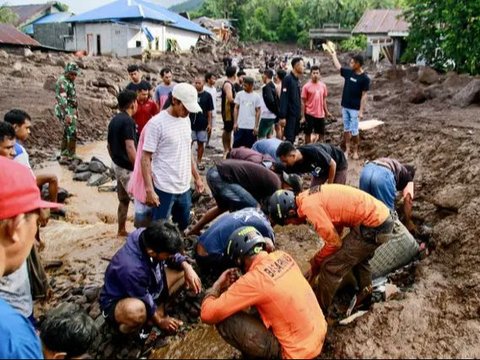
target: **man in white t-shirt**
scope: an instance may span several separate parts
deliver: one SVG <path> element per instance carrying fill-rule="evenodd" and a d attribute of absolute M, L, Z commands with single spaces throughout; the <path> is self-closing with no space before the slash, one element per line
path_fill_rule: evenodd
<path fill-rule="evenodd" d="M 202 111 L 197 101 L 197 90 L 192 85 L 185 83 L 176 84 L 172 91 L 172 102 L 170 106 L 152 118 L 149 122 L 149 131 L 146 133 L 141 162 L 146 191 L 146 203 L 153 207 L 152 216 L 153 220 L 166 219 L 172 216 L 173 222 L 178 224 L 181 231 L 185 230 L 189 223 L 191 204 L 190 182 L 193 174 L 195 182 L 195 190 L 200 193 L 204 191 L 204 185 L 192 159 L 190 146 L 191 142 L 191 128 L 189 116 L 189 112 L 196 113 Z"/>
<path fill-rule="evenodd" d="M 204 90 L 208 92 L 212 97 L 214 108 L 212 112 L 211 129 L 209 133 L 208 131 L 208 138 L 206 147 L 211 148 L 209 144 L 209 143 L 211 136 L 212 131 L 215 127 L 216 123 L 217 105 L 217 100 L 218 96 L 216 86 L 215 86 L 217 78 L 216 77 L 214 73 L 208 72 L 205 76 L 205 81 Z"/>
<path fill-rule="evenodd" d="M 254 83 L 254 79 L 250 77 L 245 77 L 243 83 L 244 90 L 237 93 L 234 103 L 235 103 L 234 116 L 234 131 L 235 131 L 233 148 L 244 146 L 250 148 L 257 139 L 261 110 L 261 99 L 259 94 L 253 92 Z"/>

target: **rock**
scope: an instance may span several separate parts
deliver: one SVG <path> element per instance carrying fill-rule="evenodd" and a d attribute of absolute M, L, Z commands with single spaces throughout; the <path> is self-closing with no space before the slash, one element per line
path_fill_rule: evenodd
<path fill-rule="evenodd" d="M 89 316 L 93 319 L 95 320 L 100 316 L 101 312 L 100 306 L 98 302 L 95 302 L 92 306 L 89 312 Z"/>
<path fill-rule="evenodd" d="M 24 51 L 24 57 L 29 58 L 34 56 L 34 54 L 29 48 L 25 48 Z"/>
<path fill-rule="evenodd" d="M 89 181 L 87 180 L 91 177 L 92 173 L 88 171 L 84 171 L 86 172 L 75 173 L 74 177 L 73 175 L 73 180 L 76 181 Z"/>
<path fill-rule="evenodd" d="M 101 162 L 97 161 L 91 161 L 89 164 L 89 171 L 93 172 L 94 173 L 104 173 L 106 170 L 107 172 L 107 167 Z"/>
<path fill-rule="evenodd" d="M 377 94 L 373 95 L 373 101 L 378 102 L 376 101 L 381 101 L 389 97 L 390 95 L 388 93 L 385 93 L 381 94 Z"/>
<path fill-rule="evenodd" d="M 100 186 L 110 181 L 110 177 L 108 175 L 104 174 L 94 173 L 89 179 L 87 183 L 87 186 Z"/>
<path fill-rule="evenodd" d="M 409 102 L 415 104 L 419 104 L 424 103 L 427 99 L 424 90 L 418 87 L 413 89 L 412 89 L 408 99 Z"/>
<path fill-rule="evenodd" d="M 462 107 L 466 107 L 474 103 L 480 103 L 480 79 L 473 79 L 461 90 L 453 97 L 453 104 Z"/>
<path fill-rule="evenodd" d="M 49 75 L 45 81 L 43 87 L 43 89 L 51 91 L 55 91 L 56 85 L 56 80 L 55 76 L 51 75 Z"/>
<path fill-rule="evenodd" d="M 65 60 L 66 59 L 61 58 L 57 59 L 56 64 L 56 65 L 61 67 L 64 68 L 65 68 L 65 67 L 67 63 Z"/>
<path fill-rule="evenodd" d="M 159 73 L 160 71 L 160 69 L 154 65 L 153 64 L 149 64 L 143 63 L 139 65 L 139 68 L 143 71 L 149 73 Z"/>
<path fill-rule="evenodd" d="M 424 92 L 426 99 L 430 100 L 439 97 L 443 94 L 445 94 L 445 90 L 442 86 L 438 84 L 434 84 L 424 89 Z"/>
<path fill-rule="evenodd" d="M 13 64 L 12 69 L 15 71 L 21 71 L 23 68 L 23 66 L 21 62 L 17 61 Z"/>
<path fill-rule="evenodd" d="M 83 295 L 85 295 L 89 303 L 90 302 L 94 302 L 98 297 L 100 293 L 101 289 L 101 287 L 97 286 L 86 286 L 83 290 Z"/>
<path fill-rule="evenodd" d="M 102 100 L 102 105 L 104 105 L 109 108 L 113 109 L 117 109 L 118 105 L 118 103 L 116 99 L 104 99 L 106 100 Z"/>
<path fill-rule="evenodd" d="M 76 167 L 74 171 L 76 172 L 74 173 L 77 173 L 89 171 L 89 164 L 87 163 L 84 163 L 80 164 Z"/>
<path fill-rule="evenodd" d="M 420 67 L 420 69 L 418 75 L 418 81 L 424 84 L 430 85 L 435 83 L 439 81 L 439 76 L 437 72 L 433 69 L 429 67 Z"/>
<path fill-rule="evenodd" d="M 71 195 L 67 190 L 63 188 L 59 188 L 58 191 L 57 198 L 57 202 L 62 203 L 64 203 L 66 199 L 70 197 Z M 49 200 L 49 184 L 45 184 L 42 188 L 41 194 L 42 198 L 42 199 Z"/>
<path fill-rule="evenodd" d="M 0 58 L 3 59 L 7 59 L 9 58 L 9 54 L 4 50 L 0 50 Z"/>
<path fill-rule="evenodd" d="M 469 198 L 471 194 L 471 188 L 467 186 L 463 185 L 452 185 L 443 187 L 434 197 L 433 202 L 436 207 L 441 209 L 445 209 L 458 212 L 458 211 L 466 202 Z"/>

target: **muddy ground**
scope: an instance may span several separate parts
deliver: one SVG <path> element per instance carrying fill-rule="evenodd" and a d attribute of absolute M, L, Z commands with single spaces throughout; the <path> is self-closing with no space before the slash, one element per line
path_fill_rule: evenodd
<path fill-rule="evenodd" d="M 429 232 L 434 251 L 416 267 L 414 284 L 396 300 L 375 304 L 372 310 L 348 326 L 330 328 L 324 351 L 324 357 L 349 358 L 480 357 L 480 273 L 478 220 L 480 216 L 480 111 L 478 95 L 473 94 L 466 105 L 460 96 L 474 79 L 454 74 L 428 74 L 414 67 L 395 72 L 382 67 L 375 69 L 369 67 L 369 72 L 372 79 L 367 118 L 383 120 L 386 124 L 376 129 L 361 133 L 361 161 L 350 161 L 349 184 L 358 185 L 358 173 L 363 161 L 381 156 L 391 156 L 416 165 L 414 219 L 422 234 Z M 99 310 L 88 289 L 102 284 L 103 273 L 110 258 L 125 240 L 116 237 L 116 197 L 114 193 L 103 193 L 82 183 L 73 182 L 71 173 L 54 162 L 44 161 L 54 154 L 60 131 L 53 117 L 53 92 L 42 89 L 49 76 L 60 74 L 59 56 L 36 55 L 39 59 L 11 55 L 1 59 L 0 116 L 11 107 L 25 108 L 34 118 L 33 135 L 27 147 L 38 165 L 36 172 L 56 172 L 62 185 L 75 195 L 67 201 L 67 221 L 53 220 L 41 232 L 48 245 L 42 254 L 45 260 L 62 259 L 63 267 L 49 270 L 55 295 L 47 304 L 38 304 L 38 314 L 59 302 L 70 301 L 81 303 L 98 322 Z M 80 148 L 80 153 L 87 161 L 94 154 L 109 163 L 105 148 L 105 131 L 109 118 L 114 110 L 112 87 L 99 87 L 92 84 L 101 76 L 116 86 L 127 79 L 123 68 L 129 61 L 99 58 L 81 60 L 87 64 L 79 90 L 81 108 L 80 137 L 83 142 L 97 141 Z M 187 330 L 157 346 L 151 356 L 177 358 L 220 358 L 234 356 L 236 352 L 223 342 L 211 327 L 199 324 L 189 324 Z M 319 244 L 309 227 L 296 228 L 276 228 L 280 246 L 290 252 L 303 268 Z M 316 53 L 330 93 L 330 109 L 340 118 L 340 101 L 343 80 L 333 72 L 328 58 Z M 109 340 L 99 345 L 101 356 L 135 357 L 147 349 Z M 338 145 L 342 130 L 340 122 L 330 126 L 328 140 Z M 194 210 L 197 218 L 210 204 L 206 196 Z M 220 158 L 218 151 L 207 150 L 208 162 Z M 220 127 L 218 121 L 213 143 L 219 148 Z M 19 70 L 12 69 L 17 61 L 23 67 Z"/>

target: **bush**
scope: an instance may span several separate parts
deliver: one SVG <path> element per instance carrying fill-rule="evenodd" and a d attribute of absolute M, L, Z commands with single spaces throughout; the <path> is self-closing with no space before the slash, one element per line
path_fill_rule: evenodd
<path fill-rule="evenodd" d="M 351 39 L 341 41 L 339 46 L 339 50 L 349 52 L 354 52 L 365 51 L 367 47 L 367 37 L 364 35 L 356 35 L 349 38 Z"/>

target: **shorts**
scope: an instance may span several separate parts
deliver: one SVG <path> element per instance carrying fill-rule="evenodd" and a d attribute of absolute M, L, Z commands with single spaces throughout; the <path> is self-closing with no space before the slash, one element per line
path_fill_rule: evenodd
<path fill-rule="evenodd" d="M 117 194 L 119 202 L 129 202 L 131 198 L 127 191 L 128 185 L 130 178 L 132 172 L 119 166 L 112 162 L 112 168 L 116 178 L 117 182 Z"/>
<path fill-rule="evenodd" d="M 192 130 L 192 141 L 194 142 L 196 141 L 200 143 L 204 143 L 208 141 L 208 134 L 206 130 L 204 130 L 198 131 Z"/>
<path fill-rule="evenodd" d="M 153 208 L 135 199 L 134 202 L 134 224 L 135 228 L 147 227 L 151 222 L 153 217 L 153 212 L 152 214 Z"/>
<path fill-rule="evenodd" d="M 244 147 L 251 148 L 253 145 L 257 140 L 257 136 L 253 134 L 253 129 L 238 129 L 234 134 L 233 148 L 236 148 L 244 146 Z"/>
<path fill-rule="evenodd" d="M 358 113 L 359 115 L 359 110 L 350 109 L 342 107 L 342 114 L 344 125 L 344 132 L 350 132 L 352 136 L 358 136 L 359 134 L 359 120 Z"/>
<path fill-rule="evenodd" d="M 219 208 L 233 212 L 248 207 L 258 207 L 258 202 L 251 194 L 238 184 L 229 183 L 222 179 L 218 171 L 216 165 L 208 170 L 207 175 L 207 183 L 212 193 L 212 195 L 215 199 Z"/>
<path fill-rule="evenodd" d="M 306 135 L 309 135 L 313 133 L 311 132 L 315 132 L 316 134 L 325 135 L 325 118 L 319 118 L 306 114 L 305 115 L 305 119 L 306 121 L 304 130 Z"/>
<path fill-rule="evenodd" d="M 233 120 L 223 120 L 224 126 L 223 130 L 227 132 L 231 132 L 233 131 L 233 127 L 234 123 Z"/>
<path fill-rule="evenodd" d="M 273 134 L 273 126 L 275 122 L 275 119 L 263 118 L 260 121 L 258 134 L 258 138 L 265 138 Z"/>

